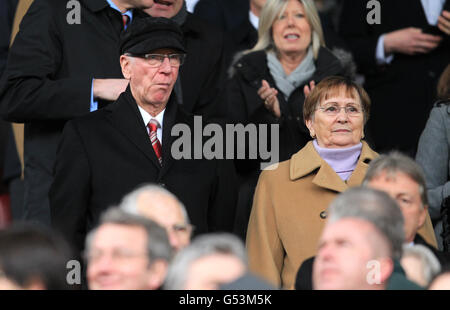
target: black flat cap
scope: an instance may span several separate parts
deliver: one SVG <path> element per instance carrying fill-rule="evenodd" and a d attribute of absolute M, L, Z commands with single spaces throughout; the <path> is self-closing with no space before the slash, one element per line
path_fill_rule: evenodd
<path fill-rule="evenodd" d="M 120 42 L 120 53 L 123 54 L 127 53 L 136 54 L 145 54 L 160 48 L 172 48 L 184 53 L 187 51 L 185 51 L 183 34 L 179 26 L 173 21 L 169 19 L 160 17 L 156 18 L 152 17 L 147 17 L 134 20 L 121 35 Z"/>

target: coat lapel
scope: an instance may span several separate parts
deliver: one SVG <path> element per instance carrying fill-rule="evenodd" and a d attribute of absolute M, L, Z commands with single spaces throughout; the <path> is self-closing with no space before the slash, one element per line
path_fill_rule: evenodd
<path fill-rule="evenodd" d="M 107 117 L 114 127 L 119 131 L 140 151 L 156 166 L 160 169 L 161 167 L 151 144 L 146 127 L 137 107 L 137 104 L 131 94 L 129 86 L 126 91 L 122 93 L 116 103 L 112 104 L 105 108 L 111 110 L 111 113 Z"/>
<path fill-rule="evenodd" d="M 363 141 L 363 146 L 361 152 L 361 154 L 356 167 L 349 179 L 347 181 L 348 186 L 352 187 L 361 185 L 364 178 L 369 165 L 371 161 L 377 157 L 378 157 L 378 153 L 377 153 L 371 149 L 365 141 Z"/>
<path fill-rule="evenodd" d="M 160 177 L 167 173 L 167 172 L 173 163 L 174 160 L 171 153 L 171 149 L 174 138 L 171 134 L 172 127 L 177 123 L 176 120 L 178 108 L 176 97 L 173 93 L 168 103 L 164 114 L 163 127 L 163 134 L 162 153 L 163 161 L 162 168 L 160 171 Z"/>

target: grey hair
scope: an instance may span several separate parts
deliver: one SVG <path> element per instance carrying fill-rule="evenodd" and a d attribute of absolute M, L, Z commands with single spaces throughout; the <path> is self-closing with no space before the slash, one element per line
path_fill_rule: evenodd
<path fill-rule="evenodd" d="M 147 237 L 147 247 L 149 262 L 151 263 L 155 260 L 162 260 L 170 262 L 172 255 L 172 248 L 170 244 L 166 230 L 154 221 L 144 217 L 128 213 L 117 207 L 112 207 L 102 214 L 99 225 L 94 229 L 90 231 L 86 238 L 85 245 L 86 252 L 89 252 L 91 248 L 93 240 L 100 226 L 107 224 L 113 224 L 129 226 L 140 227 L 145 230 Z"/>
<path fill-rule="evenodd" d="M 245 247 L 240 239 L 229 233 L 214 233 L 196 237 L 191 244 L 177 253 L 169 267 L 164 286 L 164 289 L 171 290 L 182 290 L 186 284 L 188 271 L 189 267 L 197 260 L 203 257 L 215 254 L 219 254 L 232 255 L 239 259 L 246 267 L 248 263 Z"/>
<path fill-rule="evenodd" d="M 272 26 L 275 21 L 285 10 L 289 0 L 268 0 L 262 9 L 259 21 L 258 34 L 258 40 L 256 44 L 252 49 L 245 52 L 246 53 L 263 50 L 268 51 L 277 51 L 272 37 Z M 304 7 L 306 17 L 311 29 L 311 41 L 314 57 L 317 60 L 320 47 L 325 45 L 324 37 L 319 15 L 313 0 L 298 0 Z"/>
<path fill-rule="evenodd" d="M 420 260 L 422 267 L 421 273 L 426 282 L 426 285 L 429 285 L 431 281 L 441 270 L 441 265 L 439 261 L 432 251 L 425 246 L 420 244 L 410 245 L 405 244 L 403 248 L 403 258 L 407 256 L 412 256 Z"/>
<path fill-rule="evenodd" d="M 369 188 L 360 187 L 352 188 L 341 194 L 330 204 L 329 210 L 330 214 L 329 219 L 330 223 L 335 222 L 344 218 L 358 218 L 369 222 L 373 224 L 384 237 L 390 242 L 391 254 L 392 259 L 400 259 L 402 255 L 402 246 L 405 240 L 404 229 L 404 220 L 400 209 L 397 204 L 387 193 Z"/>
<path fill-rule="evenodd" d="M 367 186 L 370 181 L 378 176 L 383 172 L 385 172 L 393 177 L 398 171 L 407 175 L 418 184 L 422 203 L 422 207 L 428 205 L 428 202 L 426 190 L 426 184 L 424 174 L 422 168 L 411 158 L 397 151 L 393 151 L 387 154 L 382 154 L 371 162 L 365 176 L 362 185 Z"/>
<path fill-rule="evenodd" d="M 121 209 L 132 214 L 139 215 L 138 206 L 137 202 L 141 194 L 146 193 L 152 195 L 152 194 L 157 195 L 165 196 L 172 199 L 176 202 L 180 209 L 184 218 L 185 224 L 190 224 L 189 216 L 188 215 L 186 209 L 184 205 L 174 194 L 169 191 L 158 185 L 150 184 L 146 184 L 139 187 L 128 194 L 124 196 L 120 204 Z"/>

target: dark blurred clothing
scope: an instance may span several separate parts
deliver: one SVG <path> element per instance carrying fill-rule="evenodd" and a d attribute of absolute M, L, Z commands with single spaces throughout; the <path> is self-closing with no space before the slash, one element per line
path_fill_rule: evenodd
<path fill-rule="evenodd" d="M 118 45 L 120 34 L 123 29 L 123 21 L 120 13 L 110 7 L 106 0 L 80 0 L 81 24 L 69 24 L 67 20 L 68 9 L 66 1 L 54 0 L 35 0 L 21 22 L 20 30 L 11 48 L 7 67 L 0 83 L 1 114 L 6 121 L 25 123 L 25 214 L 25 219 L 50 224 L 50 213 L 48 201 L 48 192 L 51 182 L 57 145 L 65 122 L 74 117 L 89 113 L 93 78 L 123 78 L 119 62 L 119 50 Z M 99 100 L 99 107 L 107 103 Z"/>
<path fill-rule="evenodd" d="M 445 67 L 450 62 L 450 41 L 447 35 L 438 48 L 427 54 L 420 54 L 412 56 L 401 54 L 394 54 L 394 59 L 390 64 L 378 65 L 375 57 L 378 40 L 381 35 L 404 28 L 413 27 L 424 29 L 429 26 L 420 0 L 380 0 L 381 6 L 381 24 L 369 25 L 366 19 L 369 12 L 364 1 L 345 0 L 340 23 L 340 33 L 350 47 L 352 51 L 360 73 L 365 75 L 365 88 L 372 99 L 371 116 L 367 125 L 373 136 L 377 152 L 385 152 L 392 149 L 397 149 L 414 157 L 418 140 L 427 120 L 432 105 L 435 100 L 437 80 Z M 450 6 L 450 1 L 447 0 L 446 7 Z"/>
<path fill-rule="evenodd" d="M 236 195 L 236 181 L 231 161 L 223 160 L 191 159 L 187 158 L 175 159 L 172 155 L 172 147 L 178 139 L 170 134 L 175 125 L 182 124 L 194 133 L 194 116 L 184 111 L 178 104 L 173 95 L 167 104 L 163 118 L 162 158 L 163 166 L 157 159 L 137 104 L 128 87 L 115 103 L 100 110 L 70 121 L 66 125 L 59 145 L 55 169 L 55 177 L 49 194 L 52 220 L 52 224 L 79 249 L 83 247 L 86 234 L 97 225 L 101 214 L 109 207 L 120 203 L 122 197 L 140 185 L 150 183 L 159 184 L 177 196 L 185 206 L 191 223 L 195 226 L 195 234 L 222 231 L 231 232 L 235 215 Z M 194 150 L 194 140 L 189 149 Z"/>
<path fill-rule="evenodd" d="M 8 52 L 10 43 L 10 39 L 14 17 L 18 1 L 19 0 L 2 0 L 0 3 L 0 76 L 1 76 L 6 66 Z"/>
<path fill-rule="evenodd" d="M 206 118 L 210 118 L 223 117 L 225 113 L 225 108 L 217 105 L 220 104 L 217 94 L 221 92 L 224 84 L 225 76 L 224 49 L 224 42 L 223 33 L 213 27 L 209 27 L 206 23 L 196 16 L 188 13 L 186 20 L 181 26 L 186 44 L 187 55 L 185 63 L 180 68 L 180 77 L 182 89 L 183 103 L 183 109 L 196 115 L 201 115 Z"/>
<path fill-rule="evenodd" d="M 195 8 L 194 14 L 205 21 L 209 24 L 214 26 L 223 31 L 226 35 L 225 39 L 226 41 L 226 59 L 225 61 L 227 69 L 232 62 L 234 55 L 241 51 L 250 49 L 256 44 L 258 37 L 257 31 L 250 22 L 249 17 L 249 13 L 250 9 L 249 0 L 200 0 L 197 4 Z"/>

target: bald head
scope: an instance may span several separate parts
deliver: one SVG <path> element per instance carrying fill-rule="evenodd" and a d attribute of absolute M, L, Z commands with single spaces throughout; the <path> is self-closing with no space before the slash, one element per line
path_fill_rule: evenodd
<path fill-rule="evenodd" d="M 152 219 L 166 229 L 169 236 L 169 240 L 173 248 L 178 251 L 188 245 L 190 241 L 190 237 L 192 230 L 185 208 L 182 203 L 178 200 L 176 196 L 163 188 L 153 185 L 147 185 L 137 189 L 129 194 L 125 196 L 121 204 L 121 208 L 126 211 L 131 213 L 136 214 Z"/>

